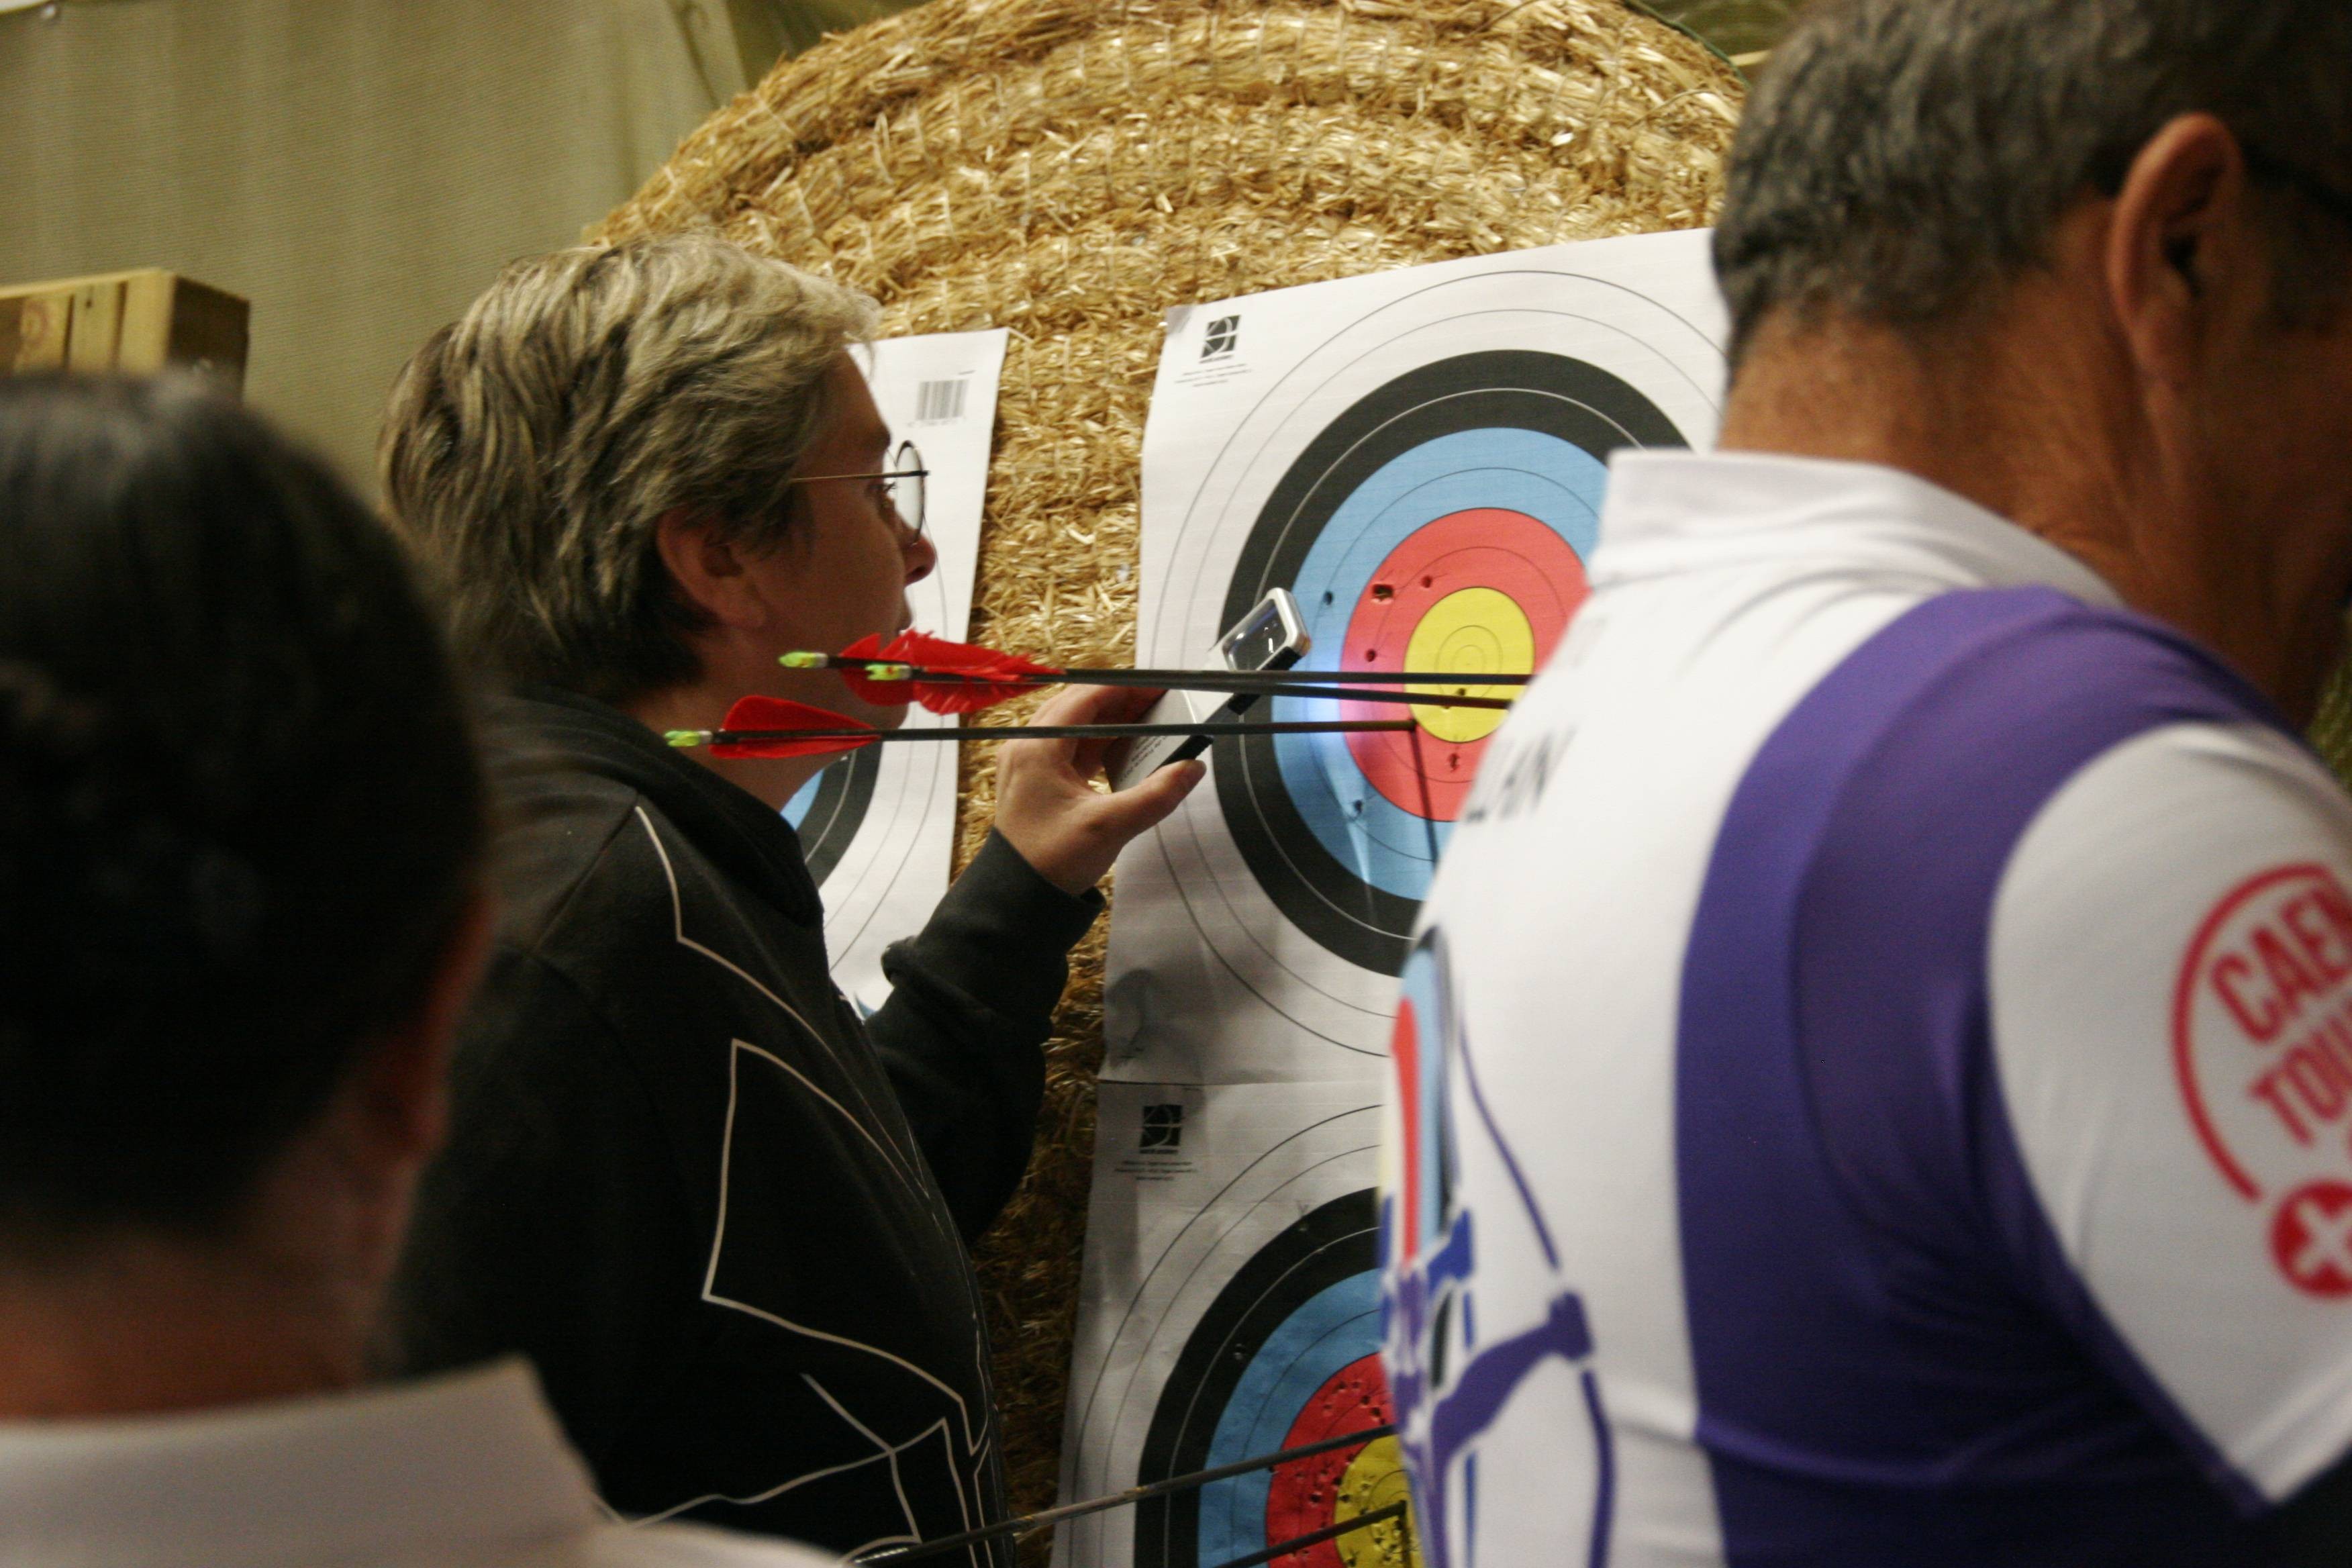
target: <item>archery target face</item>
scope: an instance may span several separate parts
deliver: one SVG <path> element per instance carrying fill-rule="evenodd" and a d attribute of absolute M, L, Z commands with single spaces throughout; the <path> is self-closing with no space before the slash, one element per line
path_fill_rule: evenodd
<path fill-rule="evenodd" d="M 1088 1269 L 1117 1268 L 1118 1310 L 1089 1318 L 1117 1325 L 1101 1354 L 1080 1353 L 1096 1373 L 1073 1392 L 1068 1493 L 1090 1496 L 1391 1424 L 1381 1369 L 1376 1171 L 1379 1112 L 1355 1086 L 1252 1085 L 1206 1090 L 1155 1085 L 1105 1085 L 1105 1142 L 1122 1146 L 1142 1130 L 1147 1152 L 1126 1167 L 1159 1163 L 1137 1195 L 1182 1212 L 1171 1229 L 1107 1251 L 1090 1237 Z M 1405 1500 L 1402 1449 L 1392 1437 L 1360 1443 L 1143 1503 L 1127 1519 L 1114 1512 L 1066 1525 L 1057 1560 L 1091 1568 L 1207 1568 Z M 1406 1532 L 1387 1521 L 1284 1559 L 1306 1568 L 1407 1568 Z M 1152 1148 L 1150 1111 L 1177 1118 L 1182 1148 Z M 1138 1174 L 1117 1163 L 1097 1179 L 1097 1203 Z"/>
<path fill-rule="evenodd" d="M 786 803 L 782 813 L 798 833 L 805 860 L 824 902 L 827 948 L 839 976 L 845 958 L 914 932 L 944 887 L 944 867 L 924 853 L 927 818 L 943 796 L 952 802 L 956 746 L 941 742 L 868 746 L 829 765 Z M 900 883 L 919 884 L 920 913 L 892 910 L 891 893 Z M 917 710 L 907 714 L 906 727 L 938 726 L 948 721 Z M 843 976 L 845 986 L 870 1010 L 880 999 Z"/>
<path fill-rule="evenodd" d="M 1188 1336 L 1160 1396 L 1145 1440 L 1138 1479 L 1145 1482 L 1193 1472 L 1390 1424 L 1393 1416 L 1381 1368 L 1376 1199 L 1367 1188 L 1329 1199 L 1247 1255 Z M 1404 1500 L 1402 1451 L 1392 1436 L 1339 1448 L 1139 1505 L 1135 1524 L 1135 1568 L 1209 1568 Z M 1293 1560 L 1306 1568 L 1404 1568 L 1405 1533 L 1385 1522 L 1299 1552 Z"/>
<path fill-rule="evenodd" d="M 1612 451 L 1680 445 L 1713 437 L 1721 353 L 1696 323 L 1622 285 L 1564 271 L 1503 269 L 1436 282 L 1341 326 L 1242 415 L 1186 500 L 1147 644 L 1148 663 L 1192 663 L 1273 586 L 1291 589 L 1314 640 L 1302 669 L 1441 670 L 1460 676 L 1459 693 L 1512 696 L 1516 688 L 1481 686 L 1479 675 L 1539 669 L 1583 598 Z M 1500 714 L 1415 704 L 1412 732 L 1228 738 L 1214 748 L 1214 782 L 1159 832 L 1169 878 L 1226 970 L 1294 1023 L 1361 1055 L 1378 1056 L 1416 910 Z M 1283 698 L 1263 710 L 1272 719 L 1394 718 L 1398 707 Z"/>
<path fill-rule="evenodd" d="M 887 946 L 921 930 L 948 887 L 954 832 L 957 748 L 947 742 L 875 745 L 846 754 L 813 779 L 783 806 L 824 902 L 826 946 L 835 984 L 863 1011 L 882 1005 L 891 989 L 880 963 Z M 996 331 L 883 340 L 868 346 L 866 371 L 872 394 L 894 437 L 918 440 L 930 473 L 925 527 L 939 553 L 935 570 L 907 592 L 914 626 L 959 641 L 967 632 L 1005 332 Z M 905 728 L 941 727 L 950 721 L 913 709 Z M 808 698 L 820 706 L 839 706 L 819 693 Z"/>

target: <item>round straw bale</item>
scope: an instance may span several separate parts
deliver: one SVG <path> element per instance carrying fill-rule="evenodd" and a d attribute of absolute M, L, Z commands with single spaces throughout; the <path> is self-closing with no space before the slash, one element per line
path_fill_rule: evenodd
<path fill-rule="evenodd" d="M 702 227 L 872 292 L 892 333 L 1012 328 L 973 625 L 977 638 L 1059 662 L 1109 665 L 1132 658 L 1140 438 L 1167 307 L 1462 256 L 1706 223 L 1742 93 L 1738 74 L 1704 46 L 1616 0 L 932 0 L 793 58 L 694 132 L 641 192 L 591 233 L 603 239 Z M 983 1249 L 1009 1460 L 1020 1505 L 1042 1505 L 1052 1494 L 1090 1165 L 1103 953 L 1101 927 L 1074 958 L 1074 983 L 1057 1019 L 1038 1155 L 1029 1181 Z M 992 759 L 966 749 L 960 860 L 975 847 L 993 811 Z"/>

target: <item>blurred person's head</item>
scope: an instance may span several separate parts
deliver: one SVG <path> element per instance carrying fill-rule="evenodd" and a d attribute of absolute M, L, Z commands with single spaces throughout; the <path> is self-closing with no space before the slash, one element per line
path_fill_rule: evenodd
<path fill-rule="evenodd" d="M 713 237 L 692 235 L 572 249 L 515 263 L 455 323 L 430 339 L 404 370 L 390 398 L 379 454 L 388 504 L 443 578 L 458 647 L 510 679 L 546 683 L 618 705 L 656 723 L 709 725 L 731 698 L 754 689 L 803 697 L 886 721 L 904 710 L 860 711 L 836 680 L 816 686 L 776 668 L 776 655 L 800 647 L 835 651 L 870 632 L 887 637 L 908 622 L 905 587 L 932 568 L 933 549 L 891 510 L 883 481 L 890 439 L 850 351 L 872 334 L 876 309 L 863 295 Z"/>
<path fill-rule="evenodd" d="M 320 464 L 194 383 L 39 380 L 0 380 L 0 1411 L 14 1414 L 147 1409 L 290 1392 L 351 1379 L 404 1224 L 410 1187 L 438 1137 L 446 1045 L 479 957 L 483 798 L 466 716 L 439 638 L 397 540 Z"/>
<path fill-rule="evenodd" d="M 2291 707 L 2305 706 L 2338 637 L 2336 608 L 2352 576 L 2352 25 L 2343 0 L 1820 0 L 1766 66 L 1734 147 L 1715 251 L 1733 321 L 1734 386 L 1724 444 L 1895 462 L 1971 496 L 2077 552 L 2137 605 L 2208 637 Z"/>

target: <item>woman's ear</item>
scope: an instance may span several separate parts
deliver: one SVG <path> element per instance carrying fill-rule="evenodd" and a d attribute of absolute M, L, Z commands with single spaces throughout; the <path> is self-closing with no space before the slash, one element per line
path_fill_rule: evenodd
<path fill-rule="evenodd" d="M 656 525 L 656 543 L 660 558 L 683 597 L 716 624 L 736 629 L 757 629 L 766 625 L 771 610 L 736 545 L 719 535 L 704 519 L 681 506 L 662 513 Z"/>

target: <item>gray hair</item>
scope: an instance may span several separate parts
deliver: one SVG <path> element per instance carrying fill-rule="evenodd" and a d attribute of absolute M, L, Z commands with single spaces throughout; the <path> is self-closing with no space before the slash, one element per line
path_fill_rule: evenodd
<path fill-rule="evenodd" d="M 709 236 L 690 235 L 569 249 L 512 264 L 457 322 L 436 333 L 408 363 L 392 391 L 378 452 L 384 490 L 394 515 L 439 574 L 459 647 L 511 678 L 543 680 L 617 703 L 691 679 L 699 670 L 688 638 L 703 623 L 659 561 L 655 524 L 681 507 L 727 538 L 761 550 L 780 542 L 793 514 L 788 480 L 831 410 L 823 388 L 828 365 L 874 330 L 875 306 L 865 296 Z"/>
<path fill-rule="evenodd" d="M 1735 143 L 1714 254 L 1734 320 L 1734 363 L 1763 319 L 1784 309 L 1806 321 L 1834 311 L 1908 329 L 1962 319 L 2023 270 L 2043 261 L 2061 215 L 2092 191 L 2116 192 L 2139 150 L 2173 117 L 2210 111 L 2241 139 L 2273 236 L 2278 307 L 2291 323 L 2327 313 L 2351 233 L 2305 195 L 2312 183 L 2352 196 L 2352 10 L 2344 0 L 1821 0 L 1767 66 Z"/>

